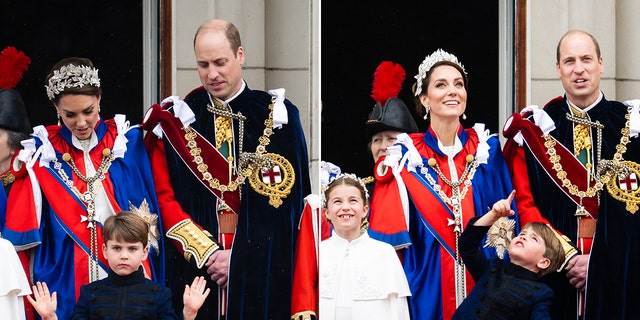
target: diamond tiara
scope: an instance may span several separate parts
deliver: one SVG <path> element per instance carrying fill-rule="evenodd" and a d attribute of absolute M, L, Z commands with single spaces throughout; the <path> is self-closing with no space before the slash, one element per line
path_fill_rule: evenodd
<path fill-rule="evenodd" d="M 87 66 L 78 66 L 71 64 L 62 67 L 58 70 L 55 70 L 53 76 L 48 81 L 48 85 L 45 85 L 46 90 L 49 100 L 54 100 L 55 96 L 59 94 L 68 88 L 81 88 L 87 85 L 91 85 L 96 87 L 100 87 L 100 79 L 98 76 L 98 69 Z"/>
<path fill-rule="evenodd" d="M 464 67 L 458 60 L 456 56 L 445 51 L 441 49 L 438 49 L 430 55 L 426 56 L 422 63 L 420 65 L 418 69 L 418 74 L 414 77 L 417 81 L 416 85 L 416 89 L 415 96 L 419 96 L 422 91 L 422 82 L 425 78 L 430 69 L 437 63 L 443 61 L 448 61 L 454 63 L 460 67 L 465 74 L 466 74 Z"/>
<path fill-rule="evenodd" d="M 327 185 L 322 187 L 322 207 L 326 207 L 326 192 L 330 184 L 331 185 L 335 180 L 344 179 L 351 179 L 357 181 L 360 185 L 363 190 L 364 190 L 365 198 L 365 203 L 369 198 L 369 194 L 365 184 L 363 180 L 359 178 L 354 174 L 350 173 L 340 173 L 333 177 L 329 178 L 329 183 L 328 181 Z"/>

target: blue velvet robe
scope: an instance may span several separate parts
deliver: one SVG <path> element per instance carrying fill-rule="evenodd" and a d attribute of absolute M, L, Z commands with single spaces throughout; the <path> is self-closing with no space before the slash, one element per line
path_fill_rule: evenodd
<path fill-rule="evenodd" d="M 589 264 L 586 297 L 585 314 L 587 319 L 640 319 L 640 306 L 636 298 L 640 289 L 640 220 L 640 213 L 632 214 L 625 209 L 625 203 L 616 200 L 607 192 L 605 187 L 600 193 L 600 203 L 596 228 Z M 528 149 L 524 148 L 533 199 L 540 212 L 551 224 L 575 243 L 577 239 L 577 220 L 574 216 L 576 206 L 550 179 Z M 603 124 L 602 159 L 612 159 L 626 121 L 627 107 L 620 102 L 607 100 L 604 98 L 588 112 L 592 122 L 598 121 Z M 552 308 L 552 317 L 560 319 L 576 318 L 576 289 L 567 281 L 566 272 L 549 274 L 545 280 L 555 292 Z M 544 109 L 555 123 L 556 128 L 550 134 L 573 151 L 573 123 L 565 118 L 570 111 L 565 98 L 557 98 L 548 103 Z M 632 137 L 622 158 L 636 163 L 640 162 L 640 140 Z M 595 128 L 591 133 L 594 140 L 594 151 L 596 132 Z"/>
<path fill-rule="evenodd" d="M 267 152 L 281 155 L 291 163 L 295 172 L 295 185 L 278 209 L 269 204 L 269 198 L 255 192 L 247 182 L 242 186 L 240 210 L 231 256 L 228 287 L 227 319 L 289 319 L 291 310 L 292 269 L 297 232 L 297 225 L 303 211 L 304 197 L 310 193 L 309 168 L 306 144 L 299 117 L 298 109 L 289 101 L 285 100 L 289 122 L 279 129 L 275 129 L 266 148 Z M 189 213 L 194 222 L 215 236 L 218 229 L 215 197 L 189 170 L 165 138 L 165 149 L 171 183 L 177 200 L 185 212 Z M 272 96 L 265 92 L 247 88 L 229 103 L 234 113 L 241 112 L 247 119 L 244 126 L 243 151 L 254 152 L 265 127 L 264 121 L 268 116 Z M 205 268 L 199 270 L 193 265 L 189 264 L 173 246 L 168 245 L 166 253 L 167 259 L 167 284 L 173 292 L 182 292 L 185 283 L 190 283 L 196 275 L 204 275 L 212 291 L 198 314 L 198 319 L 216 319 L 218 313 L 216 284 L 210 280 Z M 210 101 L 206 89 L 199 87 L 185 97 L 185 101 L 194 112 L 196 120 L 191 126 L 210 142 L 215 142 L 215 129 L 214 116 L 206 109 Z M 181 296 L 173 294 L 174 309 L 182 310 Z M 239 141 L 238 130 L 234 130 L 234 141 Z M 239 143 L 234 143 L 236 150 Z"/>

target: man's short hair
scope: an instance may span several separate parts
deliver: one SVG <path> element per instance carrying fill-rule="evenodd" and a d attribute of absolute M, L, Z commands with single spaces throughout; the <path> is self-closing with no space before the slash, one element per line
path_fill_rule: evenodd
<path fill-rule="evenodd" d="M 596 38 L 588 32 L 580 30 L 570 30 L 563 35 L 559 41 L 557 45 L 556 54 L 556 62 L 560 62 L 560 47 L 563 40 L 569 35 L 579 33 L 584 34 L 590 37 L 594 45 L 596 50 L 597 58 L 599 60 L 601 56 L 601 52 L 599 44 Z"/>

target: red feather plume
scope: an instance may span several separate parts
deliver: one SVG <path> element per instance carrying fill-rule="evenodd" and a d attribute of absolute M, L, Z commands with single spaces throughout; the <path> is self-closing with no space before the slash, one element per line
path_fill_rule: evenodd
<path fill-rule="evenodd" d="M 400 91 L 405 77 L 405 71 L 400 64 L 395 64 L 390 61 L 384 61 L 379 64 L 374 73 L 374 77 L 372 85 L 372 92 L 371 96 L 377 103 L 378 101 L 383 107 L 389 98 L 397 97 Z"/>
<path fill-rule="evenodd" d="M 31 61 L 29 57 L 24 52 L 20 51 L 13 47 L 9 46 L 0 52 L 0 88 L 8 88 L 13 89 L 22 78 L 24 71 L 26 71 Z"/>

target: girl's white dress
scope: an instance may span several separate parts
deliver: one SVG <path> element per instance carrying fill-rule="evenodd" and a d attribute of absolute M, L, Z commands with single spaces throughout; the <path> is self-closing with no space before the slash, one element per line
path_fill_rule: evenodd
<path fill-rule="evenodd" d="M 0 270 L 0 319 L 14 320 L 19 319 L 25 319 L 24 299 L 23 296 L 31 294 L 31 290 L 27 279 L 14 247 L 12 243 L 5 239 L 0 238 Z"/>
<path fill-rule="evenodd" d="M 320 304 L 319 317 L 323 320 L 333 320 L 382 319 L 386 320 L 409 319 L 409 314 L 406 297 L 411 295 L 405 275 L 395 250 L 391 245 L 373 239 L 365 232 L 358 238 L 350 242 L 340 237 L 334 233 L 331 237 L 320 244 L 320 272 L 319 276 Z"/>

